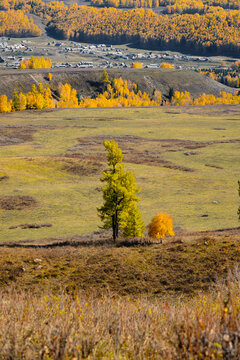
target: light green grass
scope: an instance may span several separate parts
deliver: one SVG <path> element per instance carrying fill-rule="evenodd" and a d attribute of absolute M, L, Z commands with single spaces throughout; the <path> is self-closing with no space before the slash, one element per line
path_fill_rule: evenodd
<path fill-rule="evenodd" d="M 17 145 L 0 147 L 0 174 L 9 176 L 8 180 L 0 181 L 0 195 L 32 195 L 38 200 L 38 206 L 27 210 L 0 210 L 1 224 L 0 241 L 11 240 L 35 239 L 47 237 L 55 237 L 93 232 L 100 225 L 95 208 L 101 204 L 101 193 L 97 190 L 101 185 L 99 180 L 100 174 L 86 176 L 70 174 L 64 169 L 64 159 L 60 157 L 71 147 L 79 143 L 77 138 L 102 135 L 134 135 L 149 139 L 172 139 L 191 140 L 203 142 L 219 141 L 240 138 L 240 107 L 228 106 L 227 107 L 177 108 L 88 109 L 65 110 L 49 112 L 24 112 L 1 116 L 0 125 L 50 125 L 50 129 L 40 128 L 35 132 L 33 141 Z M 157 211 L 166 211 L 173 215 L 175 225 L 188 230 L 208 230 L 239 226 L 237 211 L 239 202 L 237 182 L 240 178 L 239 163 L 240 143 L 221 143 L 194 150 L 198 154 L 190 156 L 183 155 L 187 150 L 172 152 L 165 151 L 160 157 L 176 164 L 194 169 L 194 173 L 143 164 L 126 164 L 127 168 L 133 170 L 138 183 L 142 188 L 140 207 L 147 225 Z M 52 228 L 30 229 L 9 229 L 9 227 L 27 223 L 47 223 L 53 224 Z M 152 142 L 149 151 L 156 150 L 156 143 Z M 205 166 L 206 163 L 224 168 L 220 169 Z M 87 150 L 94 155 L 97 149 L 93 147 Z M 133 145 L 139 150 L 142 144 Z M 205 213 L 209 217 L 200 217 Z M 226 130 L 213 130 L 219 128 Z"/>

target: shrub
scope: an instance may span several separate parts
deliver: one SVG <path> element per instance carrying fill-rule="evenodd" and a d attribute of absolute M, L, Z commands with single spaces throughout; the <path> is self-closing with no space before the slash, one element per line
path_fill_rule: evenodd
<path fill-rule="evenodd" d="M 174 69 L 174 66 L 169 63 L 162 62 L 160 66 L 160 68 L 165 68 Z"/>
<path fill-rule="evenodd" d="M 164 213 L 159 212 L 152 220 L 149 226 L 148 232 L 149 236 L 150 236 L 157 239 L 163 239 L 166 235 L 173 236 L 175 235 L 173 228 L 172 218 L 171 215 Z"/>
<path fill-rule="evenodd" d="M 132 64 L 132 68 L 138 69 L 142 69 L 143 67 L 141 63 L 139 62 L 135 62 Z"/>

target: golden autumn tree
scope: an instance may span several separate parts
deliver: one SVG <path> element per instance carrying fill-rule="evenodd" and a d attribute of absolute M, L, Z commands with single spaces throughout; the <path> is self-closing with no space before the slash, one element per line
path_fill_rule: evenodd
<path fill-rule="evenodd" d="M 132 65 L 132 68 L 137 69 L 142 69 L 143 68 L 142 63 L 138 62 L 134 62 Z"/>
<path fill-rule="evenodd" d="M 33 56 L 29 59 L 23 59 L 20 64 L 19 67 L 21 69 L 38 69 L 47 68 L 51 68 L 52 64 L 52 62 L 50 58 L 38 57 L 33 57 Z"/>
<path fill-rule="evenodd" d="M 151 221 L 149 225 L 148 233 L 150 237 L 157 239 L 162 239 L 167 235 L 172 236 L 176 235 L 175 234 L 173 230 L 173 224 L 171 215 L 164 213 L 159 212 Z"/>
<path fill-rule="evenodd" d="M 58 91 L 60 99 L 60 100 L 58 103 L 58 108 L 78 108 L 79 106 L 77 95 L 77 91 L 73 88 L 72 88 L 70 84 L 66 83 L 67 84 L 61 85 L 58 87 Z"/>
<path fill-rule="evenodd" d="M 13 111 L 22 111 L 26 109 L 27 105 L 27 100 L 26 95 L 21 92 L 19 94 L 16 89 L 13 91 L 12 102 L 12 107 Z"/>
<path fill-rule="evenodd" d="M 11 101 L 8 101 L 8 99 L 6 95 L 1 95 L 0 98 L 0 112 L 10 112 L 12 109 Z"/>
<path fill-rule="evenodd" d="M 174 69 L 174 66 L 169 63 L 163 62 L 162 62 L 160 66 L 160 68 L 163 68 Z"/>

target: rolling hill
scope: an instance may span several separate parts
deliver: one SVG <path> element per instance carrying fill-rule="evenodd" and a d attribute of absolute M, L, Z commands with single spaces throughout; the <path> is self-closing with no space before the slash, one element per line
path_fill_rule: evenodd
<path fill-rule="evenodd" d="M 128 79 L 138 84 L 140 90 L 145 91 L 151 94 L 155 90 L 160 90 L 164 98 L 168 97 L 171 88 L 175 91 L 189 91 L 193 97 L 197 97 L 203 93 L 217 95 L 222 91 L 233 93 L 234 89 L 221 84 L 210 78 L 196 72 L 189 70 L 155 69 L 108 69 L 109 77 L 121 77 L 124 79 Z M 25 92 L 30 91 L 32 84 L 38 84 L 40 83 L 47 84 L 54 92 L 60 84 L 69 83 L 76 89 L 81 96 L 86 96 L 90 97 L 95 95 L 100 91 L 102 86 L 101 79 L 103 71 L 99 69 L 42 69 L 40 70 L 17 70 L 5 71 L 1 73 L 0 82 L 0 95 L 5 94 L 10 97 L 14 89 Z M 53 75 L 52 81 L 49 83 L 48 76 L 49 70 Z"/>

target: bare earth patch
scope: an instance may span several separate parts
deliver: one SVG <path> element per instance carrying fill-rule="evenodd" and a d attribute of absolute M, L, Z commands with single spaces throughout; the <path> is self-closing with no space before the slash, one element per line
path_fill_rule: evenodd
<path fill-rule="evenodd" d="M 18 196 L 0 196 L 0 208 L 6 210 L 22 210 L 26 208 L 32 207 L 37 205 L 37 200 L 30 196 L 22 196 L 16 195 Z"/>
<path fill-rule="evenodd" d="M 117 141 L 124 154 L 124 161 L 128 163 L 150 165 L 155 166 L 159 166 L 176 170 L 193 172 L 194 169 L 186 167 L 173 163 L 170 161 L 163 159 L 162 155 L 167 152 L 174 152 L 199 149 L 209 146 L 222 143 L 239 143 L 240 139 L 234 139 L 215 141 L 202 142 L 190 140 L 172 139 L 158 139 L 144 138 L 132 135 L 109 136 L 103 135 L 102 136 L 77 138 L 78 144 L 68 149 L 66 156 L 72 156 L 76 157 L 97 163 L 105 161 L 105 155 L 102 144 L 105 139 L 113 139 Z M 197 155 L 201 152 L 188 152 L 188 155 Z"/>
<path fill-rule="evenodd" d="M 0 146 L 5 146 L 18 144 L 23 143 L 27 141 L 32 141 L 33 137 L 33 134 L 36 130 L 30 127 L 16 127 L 6 126 L 8 127 L 4 127 L 0 128 Z"/>
<path fill-rule="evenodd" d="M 78 159 L 80 158 L 70 158 L 66 160 L 64 158 L 64 163 L 63 170 L 66 170 L 68 173 L 81 176 L 86 176 L 95 174 L 99 173 L 102 169 L 102 164 L 93 159 L 83 160 Z"/>
<path fill-rule="evenodd" d="M 9 178 L 9 176 L 3 175 L 5 176 L 0 176 L 0 181 L 8 180 Z"/>

